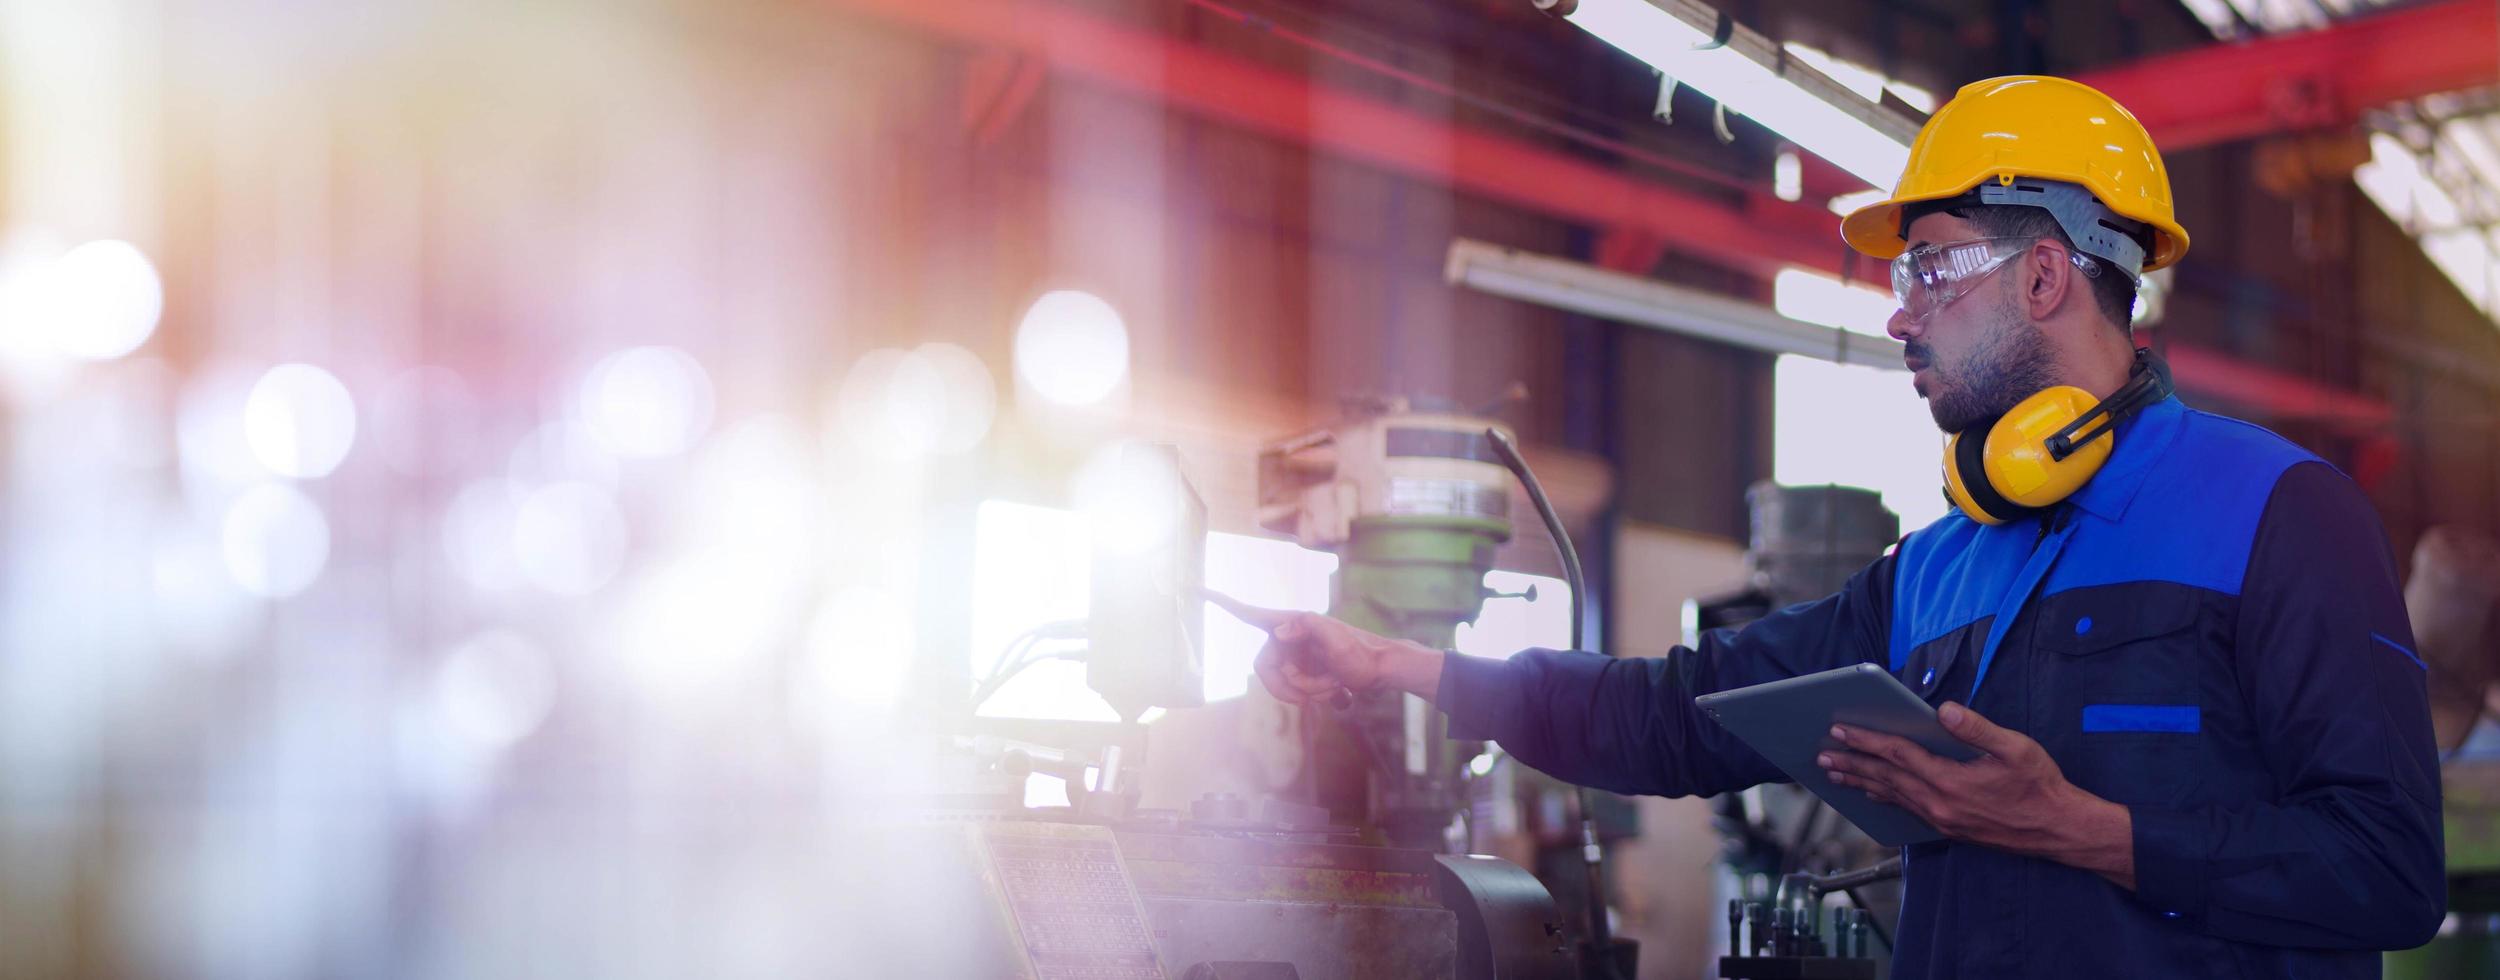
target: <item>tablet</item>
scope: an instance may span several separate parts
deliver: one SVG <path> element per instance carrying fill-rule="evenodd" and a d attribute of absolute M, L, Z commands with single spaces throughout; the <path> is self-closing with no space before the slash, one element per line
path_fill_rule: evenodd
<path fill-rule="evenodd" d="M 1697 697 L 1694 704 L 1799 784 L 1809 789 L 1878 842 L 1891 847 L 1939 839 L 1943 836 L 1905 808 L 1871 801 L 1862 790 L 1832 784 L 1814 759 L 1822 750 L 1838 747 L 1828 732 L 1836 723 L 1904 737 L 1939 755 L 1964 762 L 1984 754 L 1953 736 L 1940 723 L 1934 710 L 1878 664 L 1860 664 Z"/>

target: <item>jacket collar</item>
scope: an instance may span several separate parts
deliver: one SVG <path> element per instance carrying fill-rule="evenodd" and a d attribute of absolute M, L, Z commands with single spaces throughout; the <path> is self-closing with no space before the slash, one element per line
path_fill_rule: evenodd
<path fill-rule="evenodd" d="M 2111 523 L 2120 521 L 2151 470 L 2173 442 L 2184 423 L 2187 408 L 2173 395 L 2146 407 L 2121 422 L 2113 434 L 2116 440 L 2112 454 L 2098 472 L 2069 498 L 2081 509 Z"/>

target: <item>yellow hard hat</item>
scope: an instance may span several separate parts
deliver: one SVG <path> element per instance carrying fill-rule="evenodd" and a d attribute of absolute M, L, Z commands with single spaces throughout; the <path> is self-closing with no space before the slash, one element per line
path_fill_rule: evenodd
<path fill-rule="evenodd" d="M 2003 185 L 2024 177 L 2079 184 L 2111 212 L 2148 225 L 2153 240 L 2142 270 L 2149 272 L 2175 263 L 2188 249 L 2189 237 L 2175 219 L 2167 171 L 2149 134 L 2128 110 L 2103 93 L 2072 80 L 2046 76 L 2002 76 L 1968 84 L 1933 114 L 1912 143 L 1906 168 L 1890 199 L 1855 210 L 1842 220 L 1842 234 L 1850 246 L 1869 256 L 1889 260 L 1906 250 L 1901 215 L 1904 204 L 1959 197 L 1993 178 Z"/>

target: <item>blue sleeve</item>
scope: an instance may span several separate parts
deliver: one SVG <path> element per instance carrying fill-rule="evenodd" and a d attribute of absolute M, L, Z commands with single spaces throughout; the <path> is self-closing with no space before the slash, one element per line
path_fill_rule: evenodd
<path fill-rule="evenodd" d="M 2265 803 L 2194 808 L 2132 807 L 2138 898 L 2219 938 L 2270 945 L 2374 949 L 2408 948 L 2429 941 L 2444 917 L 2446 900 L 2439 781 L 2422 664 L 2415 654 L 2392 558 L 2377 518 L 2356 486 L 2321 462 L 2287 469 L 2273 493 L 2253 544 L 2236 627 L 2235 670 L 2275 785 L 2275 799 Z"/>
<path fill-rule="evenodd" d="M 1693 649 L 1678 647 L 1663 658 L 1615 658 L 1595 653 L 1531 649 L 1504 661 L 1448 653 L 1435 702 L 1450 714 L 1454 728 L 1491 738 L 1516 759 L 1559 779 L 1618 793 L 1677 796 L 1714 794 L 1784 778 L 1775 767 L 1692 706 L 1698 695 L 1864 662 L 1886 660 L 1894 560 L 1889 554 L 1853 576 L 1843 590 L 1822 600 L 1794 606 L 1739 628 L 1709 631 Z"/>

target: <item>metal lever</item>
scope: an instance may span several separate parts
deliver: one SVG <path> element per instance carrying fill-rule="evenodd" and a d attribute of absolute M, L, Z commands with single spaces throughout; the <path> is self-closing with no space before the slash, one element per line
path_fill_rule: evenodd
<path fill-rule="evenodd" d="M 1487 589 L 1483 593 L 1486 600 L 1519 598 L 1532 603 L 1537 601 L 1538 593 L 1536 585 L 1532 583 L 1524 591 L 1517 593 L 1505 593 Z"/>

